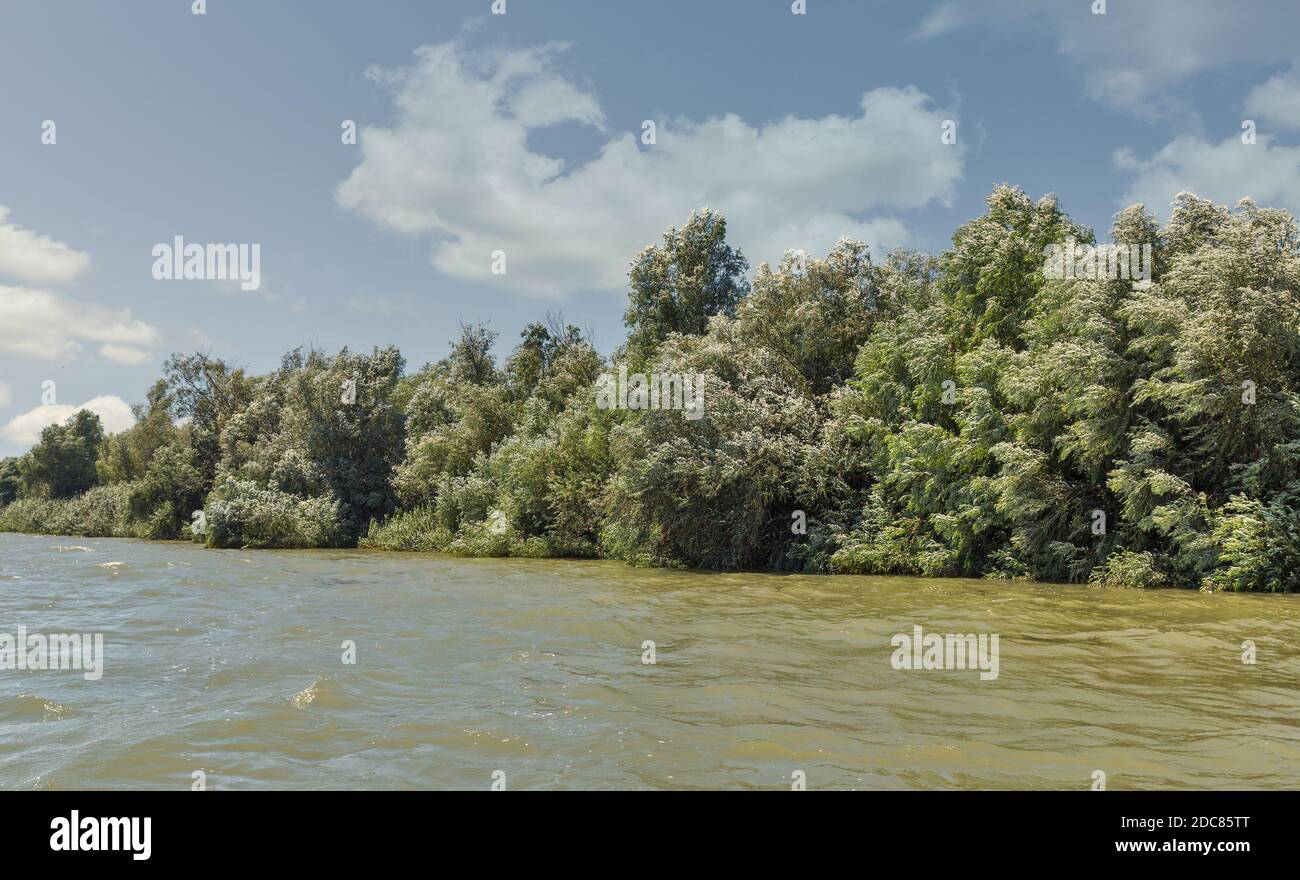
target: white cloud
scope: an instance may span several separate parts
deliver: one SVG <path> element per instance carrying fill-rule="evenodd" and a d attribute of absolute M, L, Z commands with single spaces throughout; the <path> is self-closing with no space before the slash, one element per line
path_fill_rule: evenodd
<path fill-rule="evenodd" d="M 923 38 L 939 37 L 967 27 L 989 27 L 1003 31 L 1042 33 L 1056 45 L 1057 51 L 1081 69 L 1087 94 L 1094 99 L 1138 114 L 1163 110 L 1169 91 L 1199 73 L 1237 64 L 1272 64 L 1294 59 L 1295 0 L 1255 0 L 1247 6 L 1221 0 L 1111 0 L 1104 15 L 1092 15 L 1091 1 L 1043 3 L 1032 0 L 987 0 L 977 3 L 948 1 L 935 8 L 923 19 L 913 36 Z"/>
<path fill-rule="evenodd" d="M 102 421 L 105 432 L 111 434 L 127 430 L 135 424 L 135 418 L 129 405 L 118 396 L 106 395 L 93 398 L 80 406 L 64 405 L 42 405 L 12 418 L 0 431 L 0 437 L 18 445 L 29 446 L 37 442 L 43 429 L 51 424 L 61 424 L 81 409 L 88 410 L 98 415 Z"/>
<path fill-rule="evenodd" d="M 1237 135 L 1215 144 L 1193 136 L 1179 137 L 1147 159 L 1140 159 L 1126 149 L 1115 153 L 1115 163 L 1120 169 L 1135 172 L 1135 177 L 1121 202 L 1125 205 L 1140 202 L 1162 219 L 1168 216 L 1168 205 L 1173 195 L 1181 191 L 1188 191 L 1221 204 L 1231 205 L 1246 196 L 1266 207 L 1282 207 L 1300 215 L 1300 147 L 1274 145 L 1266 135 L 1259 135 L 1257 144 L 1245 145 Z"/>
<path fill-rule="evenodd" d="M 971 16 L 968 10 L 953 2 L 945 2 L 931 10 L 922 21 L 913 34 L 913 38 L 928 39 L 938 37 L 954 31 L 970 23 Z"/>
<path fill-rule="evenodd" d="M 1283 128 L 1300 129 L 1300 66 L 1284 74 L 1278 74 L 1253 89 L 1248 95 L 1246 101 L 1246 113 Z"/>
<path fill-rule="evenodd" d="M 71 356 L 82 350 L 84 342 L 98 344 L 101 356 L 120 363 L 141 363 L 150 356 L 146 349 L 159 339 L 157 328 L 132 316 L 129 309 L 115 310 L 98 304 L 73 301 L 42 290 L 0 285 L 0 351 L 43 360 L 55 360 Z"/>
<path fill-rule="evenodd" d="M 90 261 L 88 253 L 75 250 L 63 243 L 8 222 L 9 208 L 0 204 L 0 273 L 7 274 L 24 281 L 35 283 L 70 281 L 86 269 Z"/>
<path fill-rule="evenodd" d="M 589 133 L 604 131 L 605 116 L 594 96 L 553 71 L 560 44 L 506 52 L 472 53 L 450 43 L 418 49 L 413 67 L 370 75 L 393 89 L 397 113 L 393 126 L 364 128 L 359 139 L 363 159 L 336 191 L 338 203 L 396 232 L 432 237 L 432 265 L 451 276 L 503 284 L 525 293 L 555 296 L 578 290 L 624 290 L 628 260 L 669 225 L 683 223 L 691 210 L 709 205 L 728 216 L 728 238 L 754 262 L 778 259 L 787 247 L 825 253 L 841 235 L 858 235 L 877 249 L 906 243 L 902 222 L 882 212 L 950 202 L 962 169 L 962 148 L 940 143 L 943 114 L 916 88 L 879 88 L 864 94 L 854 116 L 790 117 L 755 126 L 732 114 L 702 120 L 658 119 L 656 145 L 640 145 L 640 130 L 607 135 L 594 158 L 576 167 L 529 148 L 529 132 L 558 123 L 577 124 Z M 506 251 L 507 275 L 491 275 L 492 251 Z"/>
<path fill-rule="evenodd" d="M 100 356 L 115 363 L 138 365 L 150 359 L 147 347 L 158 341 L 158 331 L 146 322 L 133 318 L 129 310 L 115 310 L 98 304 L 73 301 L 47 291 L 24 287 L 0 285 L 0 351 L 43 360 L 55 360 L 78 354 L 86 343 L 97 344 Z M 81 274 L 90 263 L 89 254 L 71 249 L 65 244 L 7 222 L 9 209 L 0 204 L 0 271 L 30 282 L 67 282 Z"/>
<path fill-rule="evenodd" d="M 98 351 L 101 356 L 110 361 L 127 365 L 139 365 L 147 362 L 150 358 L 149 352 L 127 346 L 114 344 L 106 344 L 99 347 Z"/>

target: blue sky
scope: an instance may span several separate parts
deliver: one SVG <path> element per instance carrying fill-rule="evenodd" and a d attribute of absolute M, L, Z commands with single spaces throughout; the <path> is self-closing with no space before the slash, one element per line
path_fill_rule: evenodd
<path fill-rule="evenodd" d="M 1102 16 L 1089 0 L 941 3 L 808 0 L 806 15 L 793 15 L 788 0 L 729 2 L 506 0 L 506 15 L 490 15 L 491 0 L 392 2 L 208 0 L 206 15 L 193 15 L 188 0 L 121 3 L 12 0 L 0 7 L 0 357 L 0 455 L 21 452 L 40 429 L 86 403 L 119 430 L 170 352 L 201 349 L 261 372 L 292 347 L 399 345 L 412 368 L 441 357 L 460 320 L 485 320 L 500 333 L 498 355 L 505 356 L 525 324 L 551 311 L 592 330 L 605 353 L 622 341 L 623 271 L 637 250 L 705 204 L 722 211 L 752 267 L 790 247 L 823 253 L 841 233 L 866 239 L 878 256 L 898 244 L 938 251 L 999 181 L 1019 185 L 1036 197 L 1054 191 L 1074 218 L 1105 233 L 1116 210 L 1138 200 L 1159 214 L 1181 188 L 1230 204 L 1242 197 L 1300 212 L 1300 93 L 1293 3 L 1280 0 L 1109 0 Z M 178 235 L 191 242 L 260 244 L 262 287 L 245 293 L 233 281 L 155 281 L 151 248 Z M 340 125 L 349 118 L 359 126 L 358 144 L 342 144 Z M 956 121 L 956 144 L 941 144 L 942 121 Z M 506 252 L 506 274 L 491 274 L 491 252 Z M 644 120 L 656 121 L 656 143 L 641 143 Z M 1245 119 L 1256 121 L 1256 143 L 1241 143 Z M 56 381 L 56 404 L 42 403 L 45 380 Z M 56 143 L 42 143 L 43 121 L 55 122 Z"/>

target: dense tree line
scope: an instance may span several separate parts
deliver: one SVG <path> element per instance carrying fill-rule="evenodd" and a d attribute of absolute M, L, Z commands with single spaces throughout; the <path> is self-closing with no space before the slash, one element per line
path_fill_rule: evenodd
<path fill-rule="evenodd" d="M 466 325 L 445 359 L 408 373 L 396 348 L 361 354 L 294 350 L 268 375 L 256 376 L 205 355 L 172 356 L 130 430 L 108 438 L 89 412 L 47 429 L 30 453 L 0 464 L 0 528 L 196 540 L 215 547 L 362 546 L 480 555 L 604 556 L 641 564 L 823 572 L 984 576 L 1142 586 L 1268 591 L 1300 590 L 1300 242 L 1292 216 L 1243 201 L 1232 210 L 1180 193 L 1163 229 L 1138 205 L 1116 215 L 1111 241 L 1151 248 L 1153 283 L 1047 277 L 1044 255 L 1050 245 L 1095 240 L 1049 197 L 1036 202 L 1017 189 L 1001 185 L 941 256 L 900 250 L 875 263 L 862 244 L 844 239 L 823 259 L 790 252 L 778 266 L 761 265 L 747 282 L 748 262 L 726 242 L 726 220 L 703 210 L 635 257 L 629 270 L 628 340 L 605 360 L 587 334 L 558 320 L 529 325 L 503 364 L 494 358 L 495 332 Z M 693 421 L 674 411 L 600 408 L 593 390 L 601 373 L 620 367 L 705 376 L 705 418 Z"/>

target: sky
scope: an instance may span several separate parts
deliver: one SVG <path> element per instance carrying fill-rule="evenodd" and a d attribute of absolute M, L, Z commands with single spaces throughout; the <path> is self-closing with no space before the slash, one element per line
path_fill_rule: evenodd
<path fill-rule="evenodd" d="M 442 357 L 461 322 L 484 321 L 499 333 L 497 357 L 508 355 L 524 325 L 553 313 L 592 332 L 606 355 L 623 340 L 627 263 L 667 228 L 707 205 L 728 217 L 728 238 L 755 267 L 792 249 L 823 255 L 841 235 L 866 241 L 877 258 L 898 246 L 940 252 L 998 182 L 1016 184 L 1035 197 L 1056 193 L 1067 213 L 1105 238 L 1115 212 L 1138 201 L 1163 220 L 1173 195 L 1185 189 L 1229 206 L 1244 197 L 1300 214 L 1300 76 L 1296 0 L 984 0 L 973 2 L 791 0 L 505 0 L 503 15 L 488 1 L 206 0 L 201 16 L 191 0 L 5 0 L 0 10 L 0 456 L 18 454 L 82 406 L 98 412 L 110 432 L 124 430 L 170 353 L 203 351 L 261 373 L 296 346 L 360 350 L 396 343 L 413 369 Z M 183 242 L 258 247 L 258 289 L 231 279 L 157 279 L 155 247 Z"/>

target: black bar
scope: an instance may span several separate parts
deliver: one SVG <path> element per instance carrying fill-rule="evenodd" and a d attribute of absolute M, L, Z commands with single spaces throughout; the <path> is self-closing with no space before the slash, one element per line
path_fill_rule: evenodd
<path fill-rule="evenodd" d="M 1294 848 L 1296 793 L 1048 792 L 914 792 L 840 793 L 840 797 L 728 798 L 726 805 L 709 796 L 606 801 L 566 800 L 564 804 L 508 803 L 486 791 L 471 799 L 440 793 L 399 792 L 43 793 L 6 797 L 4 848 L 8 865 L 40 863 L 194 866 L 231 858 L 269 865 L 339 868 L 343 859 L 423 855 L 449 867 L 451 856 L 507 860 L 525 857 L 543 864 L 579 863 L 606 852 L 630 868 L 639 861 L 646 870 L 666 868 L 665 855 L 697 852 L 701 858 L 748 861 L 802 859 L 811 866 L 833 853 L 851 854 L 866 868 L 882 855 L 913 856 L 946 870 L 966 857 L 976 864 L 1005 866 L 1078 863 L 1105 860 L 1180 863 L 1209 857 L 1216 867 L 1256 854 L 1284 860 Z M 51 840 L 75 812 L 84 829 L 88 817 L 149 817 L 149 859 L 134 859 L 130 841 L 118 851 L 54 851 Z"/>

